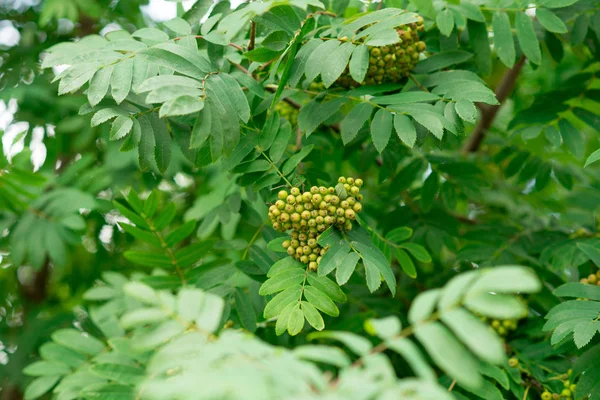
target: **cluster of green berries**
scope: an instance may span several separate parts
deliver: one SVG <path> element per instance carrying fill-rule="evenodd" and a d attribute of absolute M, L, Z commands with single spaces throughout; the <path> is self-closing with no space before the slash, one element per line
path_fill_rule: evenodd
<path fill-rule="evenodd" d="M 297 124 L 299 111 L 296 108 L 284 101 L 281 101 L 276 104 L 274 108 L 279 114 L 282 117 L 289 121 L 292 126 L 294 126 Z"/>
<path fill-rule="evenodd" d="M 311 270 L 316 270 L 320 262 L 322 257 L 326 252 L 328 248 L 324 248 L 317 244 L 317 238 L 318 234 L 313 232 L 300 232 L 294 230 L 290 233 L 291 239 L 283 242 L 282 245 L 289 255 L 303 263 L 308 265 Z"/>
<path fill-rule="evenodd" d="M 502 320 L 494 319 L 488 322 L 489 324 L 499 336 L 504 337 L 508 335 L 512 331 L 516 330 L 518 322 L 516 319 L 506 320 Z"/>
<path fill-rule="evenodd" d="M 568 400 L 572 399 L 576 389 L 576 384 L 572 383 L 568 377 L 566 379 L 562 380 L 564 388 L 560 393 L 552 393 L 546 389 L 541 395 L 541 400 Z M 572 371 L 573 370 L 569 369 L 567 374 L 569 377 L 572 375 Z"/>
<path fill-rule="evenodd" d="M 426 48 L 426 44 L 419 40 L 419 32 L 424 31 L 423 18 L 419 16 L 417 22 L 401 26 L 396 29 L 400 38 L 399 42 L 393 45 L 383 46 L 379 47 L 369 46 L 370 55 L 369 62 L 369 67 L 364 82 L 357 83 L 350 75 L 348 67 L 338 80 L 339 85 L 345 87 L 355 87 L 360 84 L 371 85 L 385 83 L 395 83 L 406 77 L 419 61 L 420 53 L 424 52 Z"/>
<path fill-rule="evenodd" d="M 311 269 L 315 270 L 326 250 L 317 244 L 317 236 L 331 226 L 348 231 L 352 229 L 352 222 L 362 209 L 360 188 L 364 182 L 360 179 L 340 177 L 336 187 L 313 186 L 310 190 L 302 193 L 298 187 L 291 188 L 290 192 L 283 190 L 278 193 L 278 200 L 270 206 L 268 215 L 274 229 L 281 232 L 291 230 L 291 240 L 283 241 L 283 246 L 289 255 L 308 265 Z"/>
<path fill-rule="evenodd" d="M 596 285 L 600 286 L 600 270 L 595 273 L 597 274 L 590 274 L 588 277 L 580 279 L 580 283 L 587 284 Z"/>

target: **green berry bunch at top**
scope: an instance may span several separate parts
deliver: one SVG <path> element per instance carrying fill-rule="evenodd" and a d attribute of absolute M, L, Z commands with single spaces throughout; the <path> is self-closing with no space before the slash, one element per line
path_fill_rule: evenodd
<path fill-rule="evenodd" d="M 283 242 L 283 246 L 289 254 L 313 269 L 317 267 L 326 250 L 320 247 L 317 243 L 318 234 L 324 231 L 331 226 L 347 231 L 353 228 L 352 222 L 362 209 L 360 189 L 363 183 L 361 179 L 339 177 L 336 187 L 312 186 L 309 191 L 301 192 L 299 188 L 291 188 L 290 192 L 283 190 L 278 193 L 278 200 L 270 206 L 268 215 L 274 229 L 281 232 L 291 230 L 291 240 Z"/>
<path fill-rule="evenodd" d="M 274 108 L 279 114 L 282 117 L 289 121 L 292 126 L 294 126 L 297 124 L 299 111 L 291 105 L 284 101 L 281 101 L 276 104 Z"/>
<path fill-rule="evenodd" d="M 513 319 L 511 320 L 501 320 L 495 319 L 488 323 L 496 332 L 499 336 L 504 337 L 508 335 L 511 331 L 515 331 L 517 328 L 518 321 Z"/>
<path fill-rule="evenodd" d="M 587 277 L 580 279 L 580 283 L 587 284 L 596 285 L 600 286 L 600 270 L 598 270 L 595 274 L 591 274 Z"/>
<path fill-rule="evenodd" d="M 395 83 L 406 77 L 419 61 L 420 53 L 424 52 L 426 48 L 426 44 L 419 40 L 419 32 L 424 31 L 423 18 L 419 16 L 419 21 L 401 26 L 396 28 L 400 39 L 398 43 L 381 47 L 369 46 L 370 57 L 367 73 L 363 82 L 356 82 L 350 75 L 348 67 L 336 82 L 341 86 L 349 88 L 355 87 L 362 84 L 367 85 L 371 85 L 385 83 Z"/>
<path fill-rule="evenodd" d="M 569 400 L 573 398 L 577 385 L 571 382 L 570 378 L 572 374 L 572 370 L 570 368 L 567 373 L 568 374 L 562 375 L 565 379 L 561 379 L 564 388 L 558 393 L 553 393 L 549 389 L 545 389 L 541 396 L 541 400 Z"/>
<path fill-rule="evenodd" d="M 329 226 L 334 225 L 341 229 L 348 231 L 352 229 L 352 221 L 356 218 L 356 214 L 362 210 L 361 200 L 362 196 L 359 192 L 363 182 L 359 179 L 341 177 L 338 181 L 340 183 L 335 187 L 313 186 L 310 190 L 302 193 L 299 188 L 293 187 L 288 194 L 284 189 L 278 193 L 278 200 L 269 209 L 269 217 L 274 229 L 282 232 L 292 229 L 302 232 L 320 233 L 326 230 Z"/>

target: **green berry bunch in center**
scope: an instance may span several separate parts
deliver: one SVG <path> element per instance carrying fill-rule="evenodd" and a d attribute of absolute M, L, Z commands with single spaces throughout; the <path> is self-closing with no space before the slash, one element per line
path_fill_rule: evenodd
<path fill-rule="evenodd" d="M 404 25 L 396 28 L 400 41 L 396 44 L 378 47 L 374 46 L 369 46 L 370 57 L 369 58 L 369 65 L 364 82 L 358 83 L 351 78 L 348 67 L 338 80 L 339 85 L 345 87 L 355 87 L 359 84 L 371 85 L 383 83 L 395 83 L 406 77 L 419 61 L 420 53 L 424 52 L 426 48 L 425 42 L 419 40 L 419 32 L 424 31 L 423 18 L 419 16 L 417 22 Z"/>
<path fill-rule="evenodd" d="M 308 265 L 311 269 L 315 270 L 326 250 L 317 244 L 318 235 L 332 225 L 346 231 L 352 230 L 352 222 L 362 209 L 360 189 L 363 183 L 361 179 L 339 177 L 336 187 L 312 186 L 309 191 L 302 192 L 298 187 L 291 188 L 290 192 L 283 190 L 278 193 L 278 200 L 270 206 L 268 215 L 274 229 L 281 232 L 292 230 L 290 234 L 291 240 L 284 241 L 283 246 L 289 255 Z"/>

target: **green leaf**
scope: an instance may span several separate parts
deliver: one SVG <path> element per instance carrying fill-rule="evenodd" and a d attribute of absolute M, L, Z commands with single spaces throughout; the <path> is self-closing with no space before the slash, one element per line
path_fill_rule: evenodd
<path fill-rule="evenodd" d="M 351 351 L 360 356 L 367 355 L 371 350 L 373 346 L 369 340 L 363 337 L 353 333 L 337 331 L 326 331 L 324 332 L 316 332 L 308 335 L 308 340 L 323 339 L 332 339 L 340 342 L 350 349 Z"/>
<path fill-rule="evenodd" d="M 594 151 L 586 160 L 584 167 L 586 167 L 591 164 L 596 162 L 596 161 L 600 160 L 600 149 Z"/>
<path fill-rule="evenodd" d="M 506 357 L 503 344 L 499 337 L 484 323 L 470 313 L 461 308 L 458 308 L 441 313 L 441 319 L 468 348 L 481 359 L 493 364 L 500 364 L 504 362 Z"/>
<path fill-rule="evenodd" d="M 199 98 L 192 96 L 188 95 L 184 95 L 169 100 L 164 103 L 161 107 L 159 111 L 159 117 L 164 118 L 168 116 L 178 116 L 185 115 L 197 112 L 201 110 L 204 106 L 204 102 Z"/>
<path fill-rule="evenodd" d="M 324 276 L 318 276 L 313 272 L 309 272 L 308 277 L 308 283 L 312 286 L 324 293 L 330 298 L 335 301 L 343 303 L 347 301 L 346 295 L 337 284 L 328 278 Z"/>
<path fill-rule="evenodd" d="M 370 129 L 373 143 L 378 152 L 381 154 L 387 145 L 392 131 L 392 126 L 393 122 L 391 113 L 385 109 L 379 109 L 375 114 L 372 120 Z"/>
<path fill-rule="evenodd" d="M 419 261 L 425 263 L 429 263 L 432 261 L 431 257 L 427 251 L 424 247 L 415 243 L 403 243 L 399 246 L 406 250 L 414 257 Z"/>
<path fill-rule="evenodd" d="M 508 16 L 505 12 L 500 11 L 493 14 L 494 45 L 495 51 L 500 59 L 508 68 L 512 68 L 514 64 L 516 55 L 513 37 L 511 29 L 510 20 Z"/>
<path fill-rule="evenodd" d="M 422 379 L 428 381 L 436 381 L 435 373 L 426 360 L 417 346 L 411 341 L 405 338 L 392 338 L 385 342 L 388 348 L 400 354 L 407 362 L 416 375 Z"/>
<path fill-rule="evenodd" d="M 180 242 L 186 238 L 193 233 L 196 225 L 196 220 L 191 220 L 186 223 L 168 234 L 165 238 L 165 242 L 168 247 L 171 247 Z"/>
<path fill-rule="evenodd" d="M 551 32 L 562 34 L 569 32 L 565 24 L 560 18 L 550 11 L 544 8 L 536 8 L 536 18 L 541 25 L 547 30 Z"/>
<path fill-rule="evenodd" d="M 600 265 L 600 249 L 586 243 L 578 242 L 577 246 L 592 262 L 598 266 Z"/>
<path fill-rule="evenodd" d="M 25 400 L 32 400 L 40 397 L 49 391 L 59 380 L 60 376 L 44 376 L 34 380 L 29 384 L 25 390 L 24 397 Z"/>
<path fill-rule="evenodd" d="M 439 177 L 436 171 L 432 171 L 425 181 L 422 187 L 421 192 L 421 207 L 424 213 L 428 213 L 431 208 L 436 195 L 439 189 Z"/>
<path fill-rule="evenodd" d="M 544 6 L 550 8 L 561 8 L 569 6 L 577 2 L 579 0 L 543 0 L 539 5 Z"/>
<path fill-rule="evenodd" d="M 542 57 L 539 42 L 536 35 L 531 18 L 525 12 L 517 12 L 515 18 L 515 27 L 518 40 L 521 48 L 526 57 L 535 64 L 540 65 L 542 60 Z"/>
<path fill-rule="evenodd" d="M 67 365 L 63 363 L 54 361 L 38 361 L 31 364 L 24 368 L 22 372 L 26 375 L 33 376 L 48 376 L 65 375 L 71 373 L 71 368 Z"/>
<path fill-rule="evenodd" d="M 424 60 L 420 61 L 414 69 L 415 73 L 424 74 L 434 72 L 452 65 L 461 63 L 466 61 L 473 57 L 473 54 L 464 51 L 456 50 L 438 53 Z"/>
<path fill-rule="evenodd" d="M 251 332 L 255 332 L 257 328 L 256 324 L 257 320 L 256 313 L 249 297 L 246 293 L 239 288 L 236 288 L 234 296 L 235 300 L 235 308 L 238 315 L 240 319 L 241 325 L 247 330 Z"/>
<path fill-rule="evenodd" d="M 487 76 L 491 74 L 492 70 L 491 50 L 488 35 L 487 26 L 485 23 L 485 17 L 479 23 L 474 20 L 469 20 L 467 23 L 469 37 L 469 41 L 474 51 L 474 61 L 482 75 Z M 477 11 L 481 14 L 478 7 L 476 7 Z M 464 7 L 467 4 L 463 4 Z"/>
<path fill-rule="evenodd" d="M 130 311 L 126 313 L 121 317 L 120 322 L 122 326 L 126 329 L 130 329 L 136 327 L 150 324 L 154 324 L 165 321 L 169 316 L 167 312 L 162 309 L 158 308 L 141 308 L 136 310 Z"/>
<path fill-rule="evenodd" d="M 415 330 L 415 335 L 429 354 L 435 363 L 447 374 L 459 384 L 467 388 L 476 388 L 480 386 L 482 382 L 482 378 L 477 372 L 477 362 L 461 344 L 453 337 L 449 331 L 440 324 L 436 322 L 429 323 L 417 326 Z"/>
<path fill-rule="evenodd" d="M 422 102 L 428 102 L 440 100 L 440 96 L 433 94 L 429 92 L 419 91 L 411 91 L 409 92 L 403 92 L 396 94 L 384 96 L 377 96 L 372 98 L 370 102 L 377 104 L 388 104 L 393 105 L 402 104 L 406 104 Z"/>
<path fill-rule="evenodd" d="M 305 270 L 298 268 L 284 270 L 274 275 L 266 281 L 263 284 L 259 290 L 259 294 L 263 296 L 281 291 L 297 285 L 303 282 L 305 278 Z"/>
<path fill-rule="evenodd" d="M 373 34 L 366 38 L 365 44 L 368 46 L 372 46 L 377 47 L 389 45 L 397 43 L 400 41 L 400 38 L 397 31 L 394 29 L 386 29 L 377 32 Z"/>
<path fill-rule="evenodd" d="M 390 339 L 396 336 L 400 333 L 402 327 L 399 319 L 394 316 L 384 318 L 376 319 L 370 319 L 365 322 L 365 329 L 369 334 L 378 336 L 383 339 Z"/>
<path fill-rule="evenodd" d="M 312 51 L 306 62 L 305 73 L 308 82 L 314 81 L 321 73 L 323 67 L 327 65 L 330 55 L 340 46 L 340 42 L 336 40 L 325 40 L 316 49 Z"/>
<path fill-rule="evenodd" d="M 421 15 L 428 18 L 432 20 L 435 19 L 436 13 L 433 5 L 433 1 L 431 0 L 410 0 L 410 3 L 414 5 Z"/>
<path fill-rule="evenodd" d="M 353 244 L 355 249 L 360 253 L 364 263 L 376 268 L 383 277 L 393 296 L 396 294 L 396 280 L 392 270 L 386 258 L 377 247 L 375 247 L 372 243 L 366 244 L 363 242 L 354 242 Z"/>
<path fill-rule="evenodd" d="M 79 393 L 83 398 L 92 400 L 101 400 L 118 399 L 129 400 L 135 398 L 135 392 L 132 386 L 113 384 L 98 383 L 96 384 L 87 386 Z"/>
<path fill-rule="evenodd" d="M 134 385 L 142 381 L 145 375 L 145 371 L 141 368 L 125 365 L 104 363 L 102 364 L 97 364 L 90 366 L 89 371 L 98 376 L 125 385 Z"/>
<path fill-rule="evenodd" d="M 562 118 L 559 122 L 559 129 L 563 140 L 566 145 L 569 149 L 576 157 L 581 158 L 585 152 L 584 143 L 581 133 L 569 122 Z"/>
<path fill-rule="evenodd" d="M 556 297 L 569 297 L 582 298 L 591 300 L 600 301 L 600 286 L 596 285 L 584 284 L 577 282 L 570 282 L 560 286 L 552 292 Z"/>
<path fill-rule="evenodd" d="M 592 339 L 595 336 L 596 332 L 600 331 L 600 321 L 588 321 L 575 325 L 574 330 L 574 341 L 577 347 L 581 348 L 587 345 Z"/>
<path fill-rule="evenodd" d="M 311 345 L 302 345 L 294 348 L 293 353 L 298 358 L 315 362 L 319 362 L 336 366 L 340 368 L 348 367 L 351 363 L 350 359 L 343 350 L 336 347 L 325 346 L 321 345 L 317 346 Z M 302 304 L 308 304 L 307 302 Z"/>
<path fill-rule="evenodd" d="M 339 310 L 333 301 L 324 293 L 318 289 L 312 286 L 305 286 L 304 291 L 304 296 L 308 302 L 312 304 L 314 307 L 328 315 L 335 317 L 339 316 Z"/>
<path fill-rule="evenodd" d="M 264 311 L 264 318 L 268 319 L 273 318 L 279 315 L 283 310 L 286 307 L 290 304 L 298 301 L 302 292 L 302 286 L 298 285 L 290 287 L 277 295 L 271 300 L 266 304 Z"/>
<path fill-rule="evenodd" d="M 470 288 L 467 296 L 475 295 L 481 293 L 495 292 L 496 293 L 515 293 L 519 292 L 528 293 L 535 293 L 541 289 L 541 283 L 534 271 L 528 268 L 519 266 L 497 266 L 491 269 L 482 270 L 479 278 Z"/>
<path fill-rule="evenodd" d="M 590 19 L 587 13 L 581 13 L 575 20 L 571 33 L 571 37 L 570 42 L 572 46 L 576 46 L 580 44 L 584 41 L 590 26 Z"/>
<path fill-rule="evenodd" d="M 342 285 L 346 283 L 354 272 L 357 264 L 360 258 L 358 254 L 354 252 L 350 252 L 345 255 L 341 260 L 338 265 L 336 271 L 336 280 L 339 285 Z"/>
<path fill-rule="evenodd" d="M 315 145 L 311 144 L 302 148 L 299 152 L 290 157 L 285 163 L 282 168 L 282 174 L 286 175 L 290 174 L 307 155 L 313 150 L 314 146 Z"/>
<path fill-rule="evenodd" d="M 288 333 L 292 336 L 294 336 L 301 332 L 304 326 L 304 316 L 302 311 L 299 307 L 295 307 L 289 316 L 288 323 Z"/>
<path fill-rule="evenodd" d="M 120 104 L 128 95 L 131 89 L 133 74 L 133 58 L 128 58 L 115 65 L 111 78 L 110 85 L 111 83 L 111 94 L 117 104 Z"/>
<path fill-rule="evenodd" d="M 90 82 L 90 86 L 88 90 L 87 97 L 89 102 L 91 106 L 96 106 L 106 95 L 108 91 L 113 71 L 113 66 L 109 64 L 109 66 L 99 69 L 94 75 Z"/>
<path fill-rule="evenodd" d="M 449 9 L 444 9 L 443 11 L 437 14 L 436 19 L 436 23 L 441 33 L 446 36 L 449 37 L 453 29 L 454 25 L 454 19 L 452 13 Z"/>
<path fill-rule="evenodd" d="M 368 46 L 360 44 L 362 45 L 357 45 L 352 54 L 349 65 L 349 71 L 351 76 L 356 82 L 361 83 L 363 82 L 367 71 L 369 66 L 369 59 L 370 55 L 369 53 Z"/>
<path fill-rule="evenodd" d="M 410 118 L 405 115 L 398 113 L 396 113 L 394 117 L 394 127 L 397 134 L 400 140 L 406 145 L 410 148 L 413 148 L 416 141 L 416 131 L 415 127 L 411 121 Z"/>
<path fill-rule="evenodd" d="M 410 308 L 408 315 L 408 321 L 412 324 L 422 323 L 423 322 L 430 318 L 432 314 L 435 309 L 438 299 L 440 295 L 441 291 L 440 289 L 435 289 L 420 293 L 414 300 Z"/>
<path fill-rule="evenodd" d="M 415 266 L 412 260 L 404 250 L 399 248 L 394 248 L 394 254 L 396 258 L 397 262 L 398 262 L 402 269 L 408 276 L 412 278 L 416 278 L 417 274 Z"/>
<path fill-rule="evenodd" d="M 61 329 L 54 332 L 51 336 L 53 341 L 58 344 L 82 354 L 92 356 L 98 354 L 105 348 L 105 344 L 101 341 L 92 336 L 76 330 L 74 329 Z"/>
<path fill-rule="evenodd" d="M 464 98 L 462 98 L 457 100 L 455 107 L 456 112 L 457 112 L 461 119 L 471 123 L 475 123 L 478 114 L 477 112 L 477 108 L 473 102 Z"/>
<path fill-rule="evenodd" d="M 174 19 L 164 22 L 163 25 L 172 31 L 179 35 L 187 35 L 191 34 L 191 27 L 188 22 L 181 18 L 174 18 Z"/>
<path fill-rule="evenodd" d="M 301 108 L 298 118 L 298 125 L 302 131 L 306 134 L 307 137 L 319 127 L 323 123 L 337 112 L 343 104 L 347 102 L 347 99 L 343 98 L 339 98 L 334 100 L 326 102 L 318 102 L 314 100 Z"/>
<path fill-rule="evenodd" d="M 408 239 L 412 236 L 413 232 L 411 228 L 403 226 L 404 227 L 400 227 L 393 229 L 386 234 L 385 238 L 390 241 L 397 243 L 404 241 Z"/>
<path fill-rule="evenodd" d="M 244 57 L 252 61 L 261 63 L 270 61 L 275 59 L 280 56 L 281 52 L 282 51 L 278 51 L 272 50 L 264 47 L 260 47 L 244 53 Z"/>
<path fill-rule="evenodd" d="M 360 103 L 351 109 L 351 110 L 341 123 L 340 126 L 342 140 L 345 145 L 352 141 L 356 136 L 359 131 L 364 125 L 371 115 L 374 107 L 370 104 L 365 102 L 364 103 Z"/>
<path fill-rule="evenodd" d="M 332 85 L 339 77 L 343 73 L 354 50 L 355 45 L 350 42 L 345 42 L 334 50 L 329 56 L 326 63 L 322 66 L 321 73 L 322 81 L 326 88 Z"/>
<path fill-rule="evenodd" d="M 50 361 L 57 362 L 68 365 L 70 367 L 77 368 L 89 361 L 87 357 L 79 353 L 64 346 L 59 345 L 53 342 L 47 342 L 40 347 L 39 352 L 40 356 L 45 360 Z"/>
<path fill-rule="evenodd" d="M 154 133 L 155 147 L 154 152 L 155 158 L 159 171 L 164 173 L 170 164 L 171 156 L 171 137 L 164 122 L 158 119 L 156 115 L 150 115 L 150 123 Z"/>
<path fill-rule="evenodd" d="M 319 331 L 323 330 L 325 326 L 323 319 L 321 315 L 317 309 L 311 304 L 305 301 L 301 301 L 301 305 L 304 316 L 309 324 L 315 329 Z"/>

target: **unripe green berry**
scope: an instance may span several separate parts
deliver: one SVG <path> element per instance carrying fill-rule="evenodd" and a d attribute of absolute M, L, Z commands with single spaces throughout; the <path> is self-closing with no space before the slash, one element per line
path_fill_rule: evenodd
<path fill-rule="evenodd" d="M 295 231 L 292 231 L 290 235 L 292 239 L 298 239 L 299 235 L 299 233 Z"/>
<path fill-rule="evenodd" d="M 344 209 L 348 209 L 350 206 L 348 202 L 348 201 L 345 200 L 340 203 L 340 207 Z"/>
<path fill-rule="evenodd" d="M 323 217 L 327 216 L 328 212 L 326 209 L 322 209 L 318 211 L 318 216 L 316 217 Z"/>
<path fill-rule="evenodd" d="M 561 393 L 561 395 L 568 398 L 571 397 L 572 394 L 570 390 L 568 389 L 563 389 Z"/>
<path fill-rule="evenodd" d="M 311 216 L 311 212 L 306 210 L 301 213 L 301 218 L 304 220 L 309 220 Z"/>
<path fill-rule="evenodd" d="M 339 177 L 338 179 L 338 183 L 340 183 L 345 184 L 346 182 L 346 178 L 344 177 Z M 374 48 L 373 50 L 375 50 Z"/>
<path fill-rule="evenodd" d="M 284 209 L 285 205 L 286 205 L 284 201 L 282 200 L 277 200 L 275 204 L 277 208 L 281 210 Z"/>
<path fill-rule="evenodd" d="M 336 219 L 336 223 L 340 225 L 344 224 L 346 222 L 346 218 L 342 216 Z"/>
<path fill-rule="evenodd" d="M 317 262 L 311 261 L 309 264 L 309 269 L 313 271 L 316 271 L 318 267 L 318 266 Z"/>
<path fill-rule="evenodd" d="M 519 366 L 519 362 L 517 358 L 513 357 L 508 360 L 508 365 L 513 368 L 515 368 Z"/>
<path fill-rule="evenodd" d="M 355 205 L 354 203 L 353 210 L 358 213 L 359 212 L 362 210 L 362 204 L 357 202 Z"/>
<path fill-rule="evenodd" d="M 358 194 L 360 190 L 359 187 L 355 186 L 353 186 L 350 188 L 350 192 L 354 195 Z"/>
<path fill-rule="evenodd" d="M 312 239 L 309 239 L 307 243 L 309 247 L 313 248 L 317 246 L 317 242 L 314 238 L 310 238 Z"/>
<path fill-rule="evenodd" d="M 300 262 L 305 263 L 303 264 L 307 264 L 309 261 L 309 260 L 308 256 L 304 255 L 300 257 Z"/>
<path fill-rule="evenodd" d="M 273 223 L 273 228 L 278 231 L 281 231 L 283 228 L 281 224 L 282 223 L 276 222 Z"/>
<path fill-rule="evenodd" d="M 288 255 L 293 256 L 295 255 L 295 249 L 292 247 L 288 247 L 287 250 Z"/>
<path fill-rule="evenodd" d="M 286 199 L 287 203 L 290 204 L 295 204 L 296 200 L 296 197 L 292 195 L 289 195 Z"/>
<path fill-rule="evenodd" d="M 293 187 L 290 191 L 291 194 L 295 196 L 299 195 L 300 193 L 300 189 L 296 187 Z"/>
<path fill-rule="evenodd" d="M 275 217 L 278 217 L 281 213 L 282 212 L 278 209 L 276 208 L 272 211 L 272 215 Z"/>
<path fill-rule="evenodd" d="M 316 262 L 319 263 L 321 262 L 322 258 L 322 257 L 324 254 L 323 250 L 321 253 L 321 256 L 318 256 Z"/>
<path fill-rule="evenodd" d="M 312 188 L 311 186 L 310 192 L 313 194 L 319 193 L 319 188 L 317 186 L 313 186 Z"/>
<path fill-rule="evenodd" d="M 332 196 L 329 194 L 328 194 L 324 196 L 323 199 L 324 201 L 328 203 L 332 201 L 331 200 Z"/>
<path fill-rule="evenodd" d="M 297 204 L 295 207 L 295 211 L 299 213 L 302 213 L 304 210 L 304 206 L 301 204 Z"/>
<path fill-rule="evenodd" d="M 299 222 L 301 218 L 300 215 L 301 214 L 296 213 L 292 213 L 294 214 L 291 214 L 290 218 L 292 222 Z"/>
<path fill-rule="evenodd" d="M 326 216 L 324 219 L 325 224 L 330 225 L 334 223 L 335 219 L 331 216 Z"/>
<path fill-rule="evenodd" d="M 333 206 L 329 206 L 327 209 L 327 210 L 330 215 L 334 215 L 336 213 L 337 209 L 337 207 Z"/>
<path fill-rule="evenodd" d="M 289 214 L 284 212 L 285 213 L 281 213 L 281 215 L 279 217 L 279 221 L 284 223 L 289 221 L 290 220 L 290 216 Z"/>
<path fill-rule="evenodd" d="M 330 203 L 334 205 L 337 205 L 338 204 L 340 200 L 338 196 L 331 196 L 331 200 Z"/>
<path fill-rule="evenodd" d="M 327 210 L 328 206 L 328 205 L 325 201 L 321 201 L 321 203 L 319 205 L 319 209 L 322 210 Z"/>
<path fill-rule="evenodd" d="M 350 196 L 346 200 L 351 207 L 354 206 L 354 205 L 356 202 L 355 198 Z"/>
<path fill-rule="evenodd" d="M 346 183 L 345 185 L 344 183 L 344 187 L 347 192 L 351 191 L 350 190 L 350 186 L 351 188 L 350 184 Z"/>
<path fill-rule="evenodd" d="M 304 205 L 305 209 L 310 211 L 313 210 L 314 207 L 312 203 L 305 203 Z"/>
<path fill-rule="evenodd" d="M 337 208 L 335 213 L 336 213 L 337 216 L 340 217 L 344 216 L 345 212 L 345 210 L 344 209 L 340 207 L 341 208 Z"/>
<path fill-rule="evenodd" d="M 298 237 L 299 241 L 306 241 L 308 239 L 306 233 L 302 232 L 303 233 L 300 233 Z"/>
<path fill-rule="evenodd" d="M 352 220 L 354 220 L 356 217 L 356 213 L 351 209 L 347 209 L 345 212 L 345 218 Z"/>
<path fill-rule="evenodd" d="M 324 221 L 324 216 L 319 215 L 319 216 L 315 218 L 315 219 L 317 223 L 318 224 L 322 224 Z"/>
<path fill-rule="evenodd" d="M 571 384 L 569 388 L 571 391 L 572 392 L 574 393 L 576 390 L 577 385 L 575 384 Z"/>
<path fill-rule="evenodd" d="M 353 185 L 354 183 L 354 179 L 355 178 L 350 177 L 346 178 L 346 183 L 350 185 Z"/>
<path fill-rule="evenodd" d="M 299 223 L 300 227 L 306 227 L 307 225 L 307 220 L 302 219 Z"/>
<path fill-rule="evenodd" d="M 308 246 L 303 246 L 302 249 L 304 255 L 307 255 L 311 253 L 311 248 Z"/>
<path fill-rule="evenodd" d="M 285 200 L 287 198 L 288 194 L 285 190 L 282 190 L 278 192 L 278 199 L 283 200 Z"/>
<path fill-rule="evenodd" d="M 286 249 L 289 247 L 290 247 L 291 243 L 289 240 L 284 240 L 286 241 L 282 242 L 282 247 Z"/>
<path fill-rule="evenodd" d="M 312 198 L 312 194 L 310 192 L 306 192 L 302 194 L 303 201 L 306 202 L 310 202 Z"/>
<path fill-rule="evenodd" d="M 335 188 L 333 187 L 328 187 L 327 189 L 329 194 L 334 194 L 335 192 Z"/>
<path fill-rule="evenodd" d="M 550 392 L 546 391 L 544 391 L 541 396 L 541 399 L 544 400 L 551 400 L 552 398 L 552 394 Z"/>
<path fill-rule="evenodd" d="M 309 227 L 313 227 L 316 226 L 316 222 L 315 219 L 312 218 L 308 220 L 307 224 Z"/>
<path fill-rule="evenodd" d="M 560 399 L 560 395 L 557 393 L 553 393 L 552 395 L 552 399 L 555 400 L 556 400 Z"/>
<path fill-rule="evenodd" d="M 328 193 L 328 189 L 326 187 L 322 186 L 320 186 L 319 189 L 319 193 L 322 195 L 324 195 Z"/>
<path fill-rule="evenodd" d="M 295 251 L 296 251 L 296 255 L 301 256 L 303 255 L 303 248 L 301 247 L 297 247 Z"/>
<path fill-rule="evenodd" d="M 312 201 L 312 203 L 316 205 L 320 204 L 323 198 L 321 194 L 314 194 L 311 201 Z"/>

